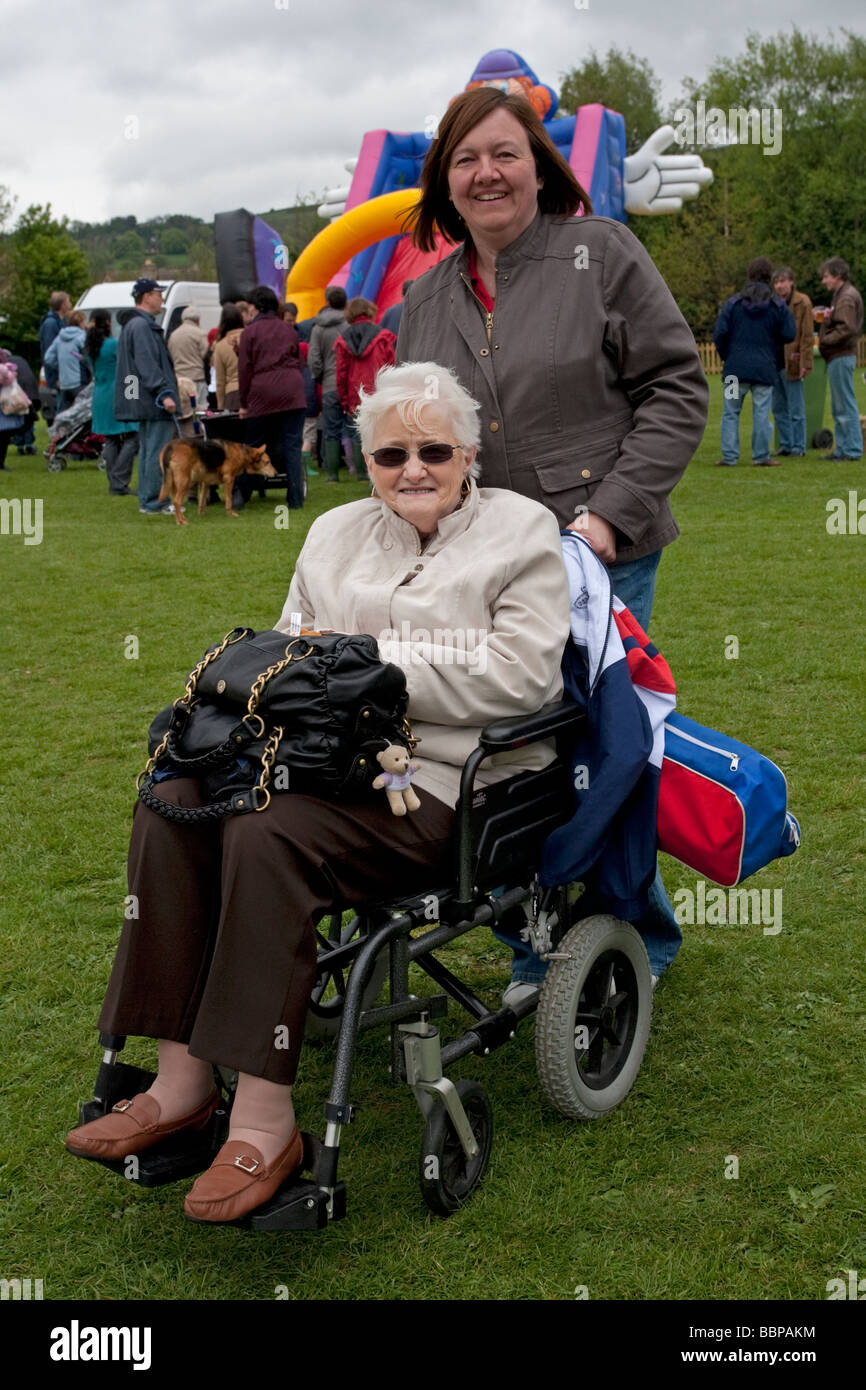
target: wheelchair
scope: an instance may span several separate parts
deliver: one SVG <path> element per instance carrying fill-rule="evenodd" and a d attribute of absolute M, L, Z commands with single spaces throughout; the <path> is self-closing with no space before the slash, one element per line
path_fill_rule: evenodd
<path fill-rule="evenodd" d="M 424 1119 L 419 1168 L 420 1192 L 431 1211 L 446 1218 L 467 1202 L 483 1179 L 491 1151 L 493 1126 L 490 1102 L 480 1082 L 447 1079 L 444 1069 L 469 1053 L 485 1057 L 515 1037 L 519 1024 L 536 1012 L 535 1055 L 540 1086 L 547 1100 L 563 1115 L 578 1120 L 598 1120 L 620 1104 L 636 1080 L 649 1034 L 653 995 L 651 972 L 644 944 L 633 926 L 606 915 L 580 917 L 578 883 L 540 892 L 535 872 L 546 837 L 574 814 L 570 748 L 583 714 L 574 704 L 550 704 L 536 714 L 488 723 L 463 768 L 456 815 L 455 862 L 449 879 L 408 900 L 367 904 L 346 923 L 339 910 L 318 927 L 318 970 L 308 1015 L 306 1038 L 337 1041 L 323 1137 L 305 1133 L 303 1167 L 265 1204 L 236 1223 L 257 1232 L 318 1229 L 346 1215 L 346 1188 L 337 1176 L 342 1131 L 355 1117 L 349 1093 L 358 1032 L 385 1025 L 390 1028 L 391 1081 L 411 1087 Z M 489 1007 L 438 959 L 435 952 L 476 927 L 493 925 L 516 913 L 525 921 L 526 938 L 549 965 L 541 990 L 511 1007 Z M 205 1132 L 176 1135 L 139 1155 L 121 1160 L 94 1160 L 147 1188 L 194 1175 L 209 1166 L 225 1139 L 235 1077 L 220 1067 L 214 1070 L 224 1101 Z M 104 1053 L 92 1099 L 80 1105 L 79 1124 L 98 1118 L 121 1099 L 149 1088 L 155 1074 L 117 1060 L 126 1038 L 99 1033 Z M 476 788 L 476 771 L 487 757 L 554 738 L 557 758 L 546 767 Z M 434 1021 L 446 1014 L 451 999 L 470 1017 L 465 1032 L 444 1045 Z M 409 963 L 419 966 L 439 991 L 422 997 L 409 992 Z M 390 982 L 389 1003 L 377 1004 L 386 976 Z"/>

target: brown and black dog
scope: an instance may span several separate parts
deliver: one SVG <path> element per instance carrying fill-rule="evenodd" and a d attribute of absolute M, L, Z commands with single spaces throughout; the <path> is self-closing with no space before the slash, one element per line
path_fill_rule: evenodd
<path fill-rule="evenodd" d="M 207 487 L 219 483 L 223 484 L 226 510 L 229 516 L 235 517 L 239 514 L 232 509 L 233 481 L 243 472 L 270 477 L 276 477 L 276 471 L 270 461 L 264 445 L 255 448 L 236 442 L 216 439 L 204 440 L 183 440 L 177 437 L 162 448 L 159 463 L 164 478 L 158 501 L 164 501 L 170 496 L 174 504 L 176 521 L 180 525 L 187 524 L 182 508 L 192 483 L 198 483 L 198 515 L 205 513 Z"/>

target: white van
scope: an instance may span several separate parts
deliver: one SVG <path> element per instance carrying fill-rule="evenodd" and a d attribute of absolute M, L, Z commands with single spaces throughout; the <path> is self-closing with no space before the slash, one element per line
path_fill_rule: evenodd
<path fill-rule="evenodd" d="M 220 313 L 219 285 L 215 282 L 194 282 L 159 280 L 164 289 L 163 309 L 157 317 L 166 339 L 180 323 L 183 309 L 193 304 L 200 311 L 200 327 L 205 334 L 219 323 Z M 75 307 L 89 315 L 94 308 L 106 309 L 112 314 L 112 336 L 119 336 L 121 327 L 117 319 L 118 313 L 125 308 L 135 307 L 131 293 L 134 281 L 122 282 L 103 282 L 92 286 L 81 295 Z"/>

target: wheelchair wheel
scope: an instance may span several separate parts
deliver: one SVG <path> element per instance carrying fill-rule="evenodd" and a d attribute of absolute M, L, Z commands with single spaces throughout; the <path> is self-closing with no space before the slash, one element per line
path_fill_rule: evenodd
<path fill-rule="evenodd" d="M 420 1152 L 419 1178 L 422 1195 L 427 1206 L 438 1216 L 447 1218 L 468 1201 L 480 1182 L 488 1166 L 493 1134 L 492 1110 L 485 1090 L 478 1082 L 461 1080 L 456 1083 L 456 1088 L 478 1146 L 478 1154 L 468 1160 L 443 1102 L 438 1100 L 427 1119 Z"/>
<path fill-rule="evenodd" d="M 614 1109 L 625 1098 L 637 1077 L 647 1042 L 652 1010 L 652 977 L 645 947 L 635 928 L 609 915 L 596 915 L 576 923 L 563 937 L 557 949 L 569 959 L 552 961 L 541 992 L 536 1019 L 535 1055 L 539 1079 L 545 1097 L 564 1115 L 578 1119 L 597 1119 Z"/>
<path fill-rule="evenodd" d="M 318 928 L 316 933 L 319 949 L 319 969 L 310 1001 L 305 1028 L 305 1037 L 311 1040 L 334 1039 L 339 1032 L 345 1001 L 346 983 L 352 966 L 329 970 L 327 959 L 328 950 L 349 943 L 361 930 L 360 919 L 355 915 L 344 925 L 340 913 L 331 916 L 327 937 Z M 387 948 L 380 954 L 375 963 L 372 976 L 363 997 L 362 1008 L 367 1009 L 372 1007 L 381 992 L 389 967 Z"/>

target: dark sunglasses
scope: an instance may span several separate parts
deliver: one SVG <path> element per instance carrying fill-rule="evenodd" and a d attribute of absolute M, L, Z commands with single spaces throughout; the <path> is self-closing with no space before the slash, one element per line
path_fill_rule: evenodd
<path fill-rule="evenodd" d="M 412 452 L 416 453 L 419 460 L 426 465 L 444 464 L 452 459 L 455 450 L 459 450 L 462 446 L 450 445 L 442 443 L 429 443 Z M 404 467 L 410 457 L 410 451 L 404 448 L 393 446 L 379 449 L 372 453 L 372 457 L 378 466 L 386 468 Z"/>

